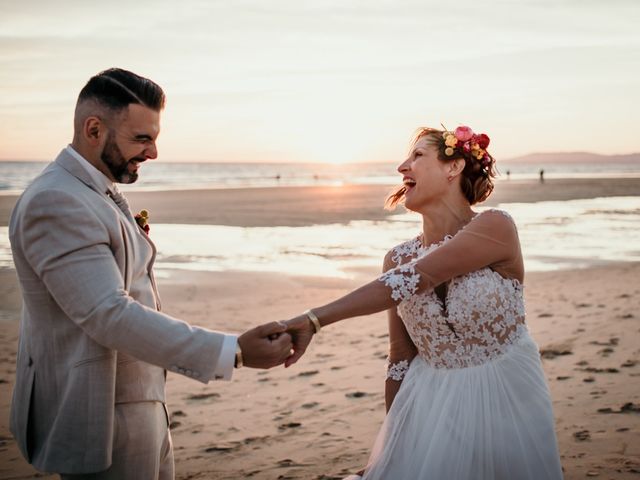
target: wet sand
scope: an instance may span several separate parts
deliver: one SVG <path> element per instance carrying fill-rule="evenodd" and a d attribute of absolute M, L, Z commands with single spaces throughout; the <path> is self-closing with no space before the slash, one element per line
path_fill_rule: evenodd
<path fill-rule="evenodd" d="M 251 227 L 266 226 L 301 226 L 330 223 L 346 223 L 353 220 L 380 220 L 391 213 L 382 209 L 385 197 L 393 187 L 384 185 L 346 185 L 337 187 L 290 187 L 160 191 L 152 192 L 131 192 L 126 194 L 133 210 L 147 209 L 152 213 L 152 223 L 208 224 Z M 485 205 L 492 206 L 502 203 L 570 200 L 575 199 L 617 196 L 640 196 L 640 178 L 615 178 L 611 179 L 549 179 L 542 184 L 536 181 L 500 181 L 492 195 Z M 0 196 L 0 226 L 5 226 L 16 200 L 16 196 Z"/>

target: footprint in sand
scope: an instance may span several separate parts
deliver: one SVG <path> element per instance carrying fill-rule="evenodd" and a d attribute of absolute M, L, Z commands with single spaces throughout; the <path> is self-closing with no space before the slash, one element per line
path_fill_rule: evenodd
<path fill-rule="evenodd" d="M 320 358 L 329 358 L 335 356 L 334 354 L 324 353 L 319 353 L 315 355 Z"/>
<path fill-rule="evenodd" d="M 595 373 L 619 373 L 619 370 L 616 368 L 604 368 L 586 367 L 588 368 L 578 369 L 586 372 Z"/>
<path fill-rule="evenodd" d="M 229 452 L 236 448 L 235 446 L 227 445 L 220 445 L 216 446 L 212 446 L 205 449 L 204 452 L 208 453 L 217 452 Z"/>
<path fill-rule="evenodd" d="M 596 341 L 592 341 L 588 343 L 592 345 L 605 346 L 617 346 L 619 343 L 619 338 L 615 337 L 611 337 L 607 342 Z"/>
<path fill-rule="evenodd" d="M 610 347 L 607 347 L 598 351 L 599 354 L 604 357 L 607 357 L 616 350 Z"/>
<path fill-rule="evenodd" d="M 570 355 L 574 353 L 568 348 L 563 346 L 550 346 L 542 348 L 539 352 L 541 357 L 545 359 L 553 359 L 560 356 Z"/>
<path fill-rule="evenodd" d="M 319 373 L 319 371 L 317 370 L 313 370 L 309 371 L 305 371 L 298 374 L 297 376 L 302 377 L 306 377 L 315 375 Z"/>
<path fill-rule="evenodd" d="M 221 394 L 215 393 L 203 393 L 199 394 L 193 394 L 185 398 L 188 400 L 197 401 L 201 401 L 209 399 L 219 398 Z"/>
<path fill-rule="evenodd" d="M 578 441 L 586 441 L 591 439 L 589 430 L 581 430 L 583 431 L 578 431 L 573 433 L 573 437 Z"/>
<path fill-rule="evenodd" d="M 353 392 L 345 394 L 346 397 L 349 398 L 360 398 L 370 395 L 364 392 L 359 391 Z"/>
<path fill-rule="evenodd" d="M 283 424 L 278 427 L 278 429 L 282 431 L 283 430 L 301 427 L 302 425 L 301 423 L 297 422 L 288 422 L 290 423 Z"/>
<path fill-rule="evenodd" d="M 619 414 L 636 413 L 640 413 L 640 405 L 636 404 L 632 402 L 628 402 L 621 406 L 619 410 L 614 410 L 609 407 L 601 408 L 597 410 L 598 413 L 611 414 Z"/>

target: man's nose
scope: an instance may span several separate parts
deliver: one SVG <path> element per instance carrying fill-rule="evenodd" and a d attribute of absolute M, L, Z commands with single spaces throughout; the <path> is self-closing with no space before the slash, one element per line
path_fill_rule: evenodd
<path fill-rule="evenodd" d="M 157 147 L 155 142 L 151 142 L 144 152 L 147 159 L 156 159 L 158 155 Z"/>

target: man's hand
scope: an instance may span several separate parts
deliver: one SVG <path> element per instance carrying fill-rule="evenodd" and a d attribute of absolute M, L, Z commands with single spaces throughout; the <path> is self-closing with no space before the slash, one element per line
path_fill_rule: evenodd
<path fill-rule="evenodd" d="M 238 342 L 242 351 L 243 365 L 254 368 L 267 369 L 282 364 L 291 354 L 292 344 L 290 335 L 285 332 L 287 327 L 282 322 L 272 322 L 254 328 L 247 331 L 238 338 Z"/>
<path fill-rule="evenodd" d="M 285 367 L 289 367 L 298 361 L 302 356 L 310 343 L 315 331 L 315 330 L 311 322 L 307 316 L 304 314 L 284 322 L 286 326 L 286 331 L 291 335 L 293 342 L 293 353 L 285 361 Z"/>

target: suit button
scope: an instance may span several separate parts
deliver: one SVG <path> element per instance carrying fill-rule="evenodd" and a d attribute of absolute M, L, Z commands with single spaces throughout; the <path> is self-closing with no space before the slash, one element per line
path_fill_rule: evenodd
<path fill-rule="evenodd" d="M 33 365 L 33 361 L 31 357 L 29 357 L 28 366 L 32 366 Z"/>

